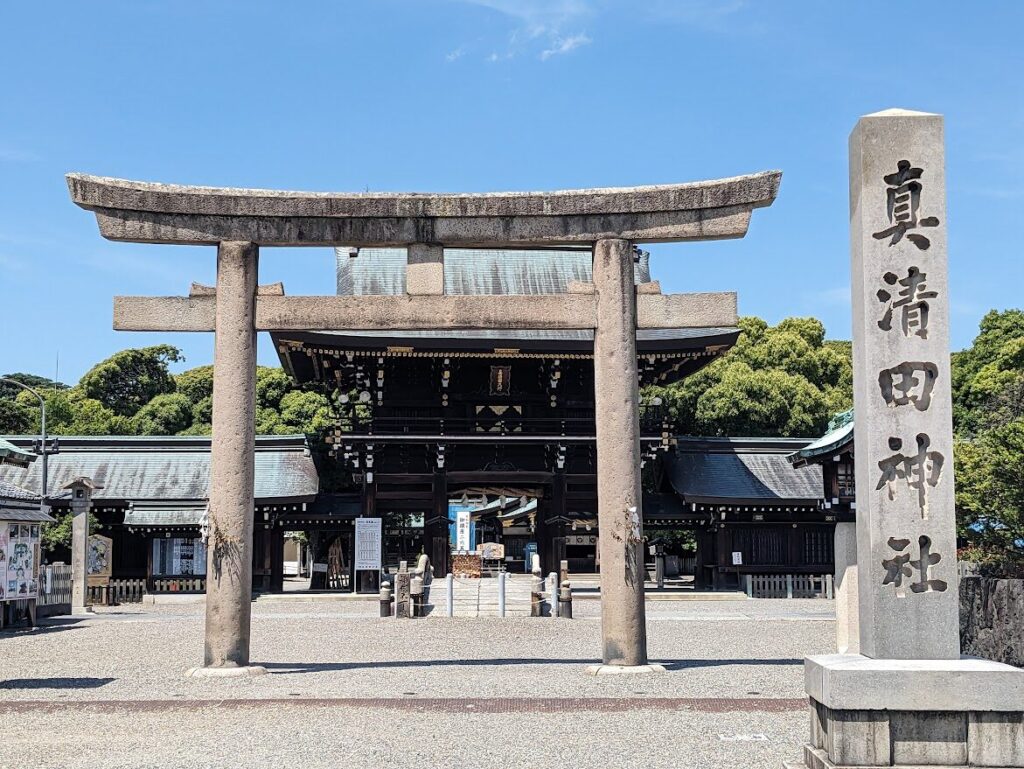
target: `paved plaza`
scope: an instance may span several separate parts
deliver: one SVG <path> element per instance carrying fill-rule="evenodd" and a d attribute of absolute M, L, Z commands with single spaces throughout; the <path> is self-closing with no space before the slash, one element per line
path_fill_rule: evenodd
<path fill-rule="evenodd" d="M 808 600 L 648 601 L 651 658 L 669 668 L 665 675 L 588 677 L 584 667 L 597 661 L 600 639 L 598 601 L 577 601 L 574 621 L 547 618 L 395 620 L 378 618 L 373 601 L 275 600 L 254 603 L 252 657 L 270 670 L 269 676 L 221 680 L 185 678 L 184 671 L 201 659 L 203 620 L 201 604 L 100 609 L 94 618 L 49 618 L 40 629 L 0 632 L 5 663 L 0 691 L 6 741 L 37 767 L 168 767 L 255 766 L 278 762 L 311 767 L 617 767 L 766 767 L 797 757 L 807 729 L 802 657 L 833 650 L 832 602 Z"/>

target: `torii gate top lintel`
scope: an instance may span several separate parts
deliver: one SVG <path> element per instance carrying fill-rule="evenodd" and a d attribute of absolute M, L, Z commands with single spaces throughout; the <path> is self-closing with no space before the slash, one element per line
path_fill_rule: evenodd
<path fill-rule="evenodd" d="M 334 246 L 381 247 L 432 244 L 459 247 L 543 247 L 592 244 L 605 238 L 623 238 L 638 243 L 735 238 L 745 235 L 752 210 L 773 203 L 781 180 L 781 171 L 769 171 L 745 176 L 679 184 L 534 192 L 506 192 L 473 194 L 425 193 L 320 193 L 172 185 L 69 173 L 66 178 L 73 202 L 95 213 L 102 235 L 111 240 L 199 245 L 239 240 L 265 246 Z"/>

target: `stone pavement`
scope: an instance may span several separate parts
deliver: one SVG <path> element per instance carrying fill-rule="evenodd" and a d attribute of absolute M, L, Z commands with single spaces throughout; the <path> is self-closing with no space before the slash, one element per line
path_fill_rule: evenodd
<path fill-rule="evenodd" d="M 651 659 L 667 665 L 667 674 L 639 677 L 589 677 L 583 671 L 600 653 L 599 602 L 580 602 L 574 621 L 546 618 L 396 620 L 375 618 L 375 601 L 322 604 L 255 604 L 253 619 L 253 660 L 272 671 L 264 677 L 232 680 L 187 679 L 182 672 L 199 661 L 202 650 L 202 606 L 114 607 L 88 619 L 55 618 L 36 631 L 0 632 L 0 714 L 5 724 L 1 767 L 15 755 L 20 765 L 39 767 L 173 767 L 264 766 L 285 761 L 308 767 L 616 767 L 766 767 L 797 758 L 807 728 L 802 656 L 830 651 L 833 639 L 832 605 L 827 601 L 648 603 Z"/>

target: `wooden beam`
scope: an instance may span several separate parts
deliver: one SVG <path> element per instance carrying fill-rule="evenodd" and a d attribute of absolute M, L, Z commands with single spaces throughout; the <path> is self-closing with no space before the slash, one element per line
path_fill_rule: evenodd
<path fill-rule="evenodd" d="M 598 296 L 591 294 L 551 294 L 491 296 L 479 295 L 411 296 L 260 296 L 257 301 L 255 326 L 258 331 L 430 330 L 487 329 L 562 330 L 595 328 Z M 216 296 L 203 295 L 186 297 L 156 297 L 116 296 L 114 303 L 114 329 L 129 331 L 214 331 Z M 728 327 L 737 322 L 736 294 L 732 292 L 661 295 L 638 295 L 638 328 Z"/>

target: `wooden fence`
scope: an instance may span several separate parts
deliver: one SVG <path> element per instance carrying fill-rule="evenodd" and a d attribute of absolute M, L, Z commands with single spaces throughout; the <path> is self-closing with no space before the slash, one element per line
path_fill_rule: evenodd
<path fill-rule="evenodd" d="M 146 592 L 146 580 L 141 578 L 134 579 L 112 579 L 105 585 L 88 586 L 88 604 L 110 606 L 125 603 L 141 602 Z"/>
<path fill-rule="evenodd" d="M 747 596 L 754 598 L 819 598 L 832 599 L 834 595 L 833 574 L 815 575 L 772 574 L 767 575 L 745 574 Z"/>
<path fill-rule="evenodd" d="M 176 592 L 189 593 L 200 593 L 205 592 L 206 586 L 206 581 L 204 577 L 175 577 L 171 578 L 153 578 L 153 592 L 158 593 L 172 593 Z"/>

